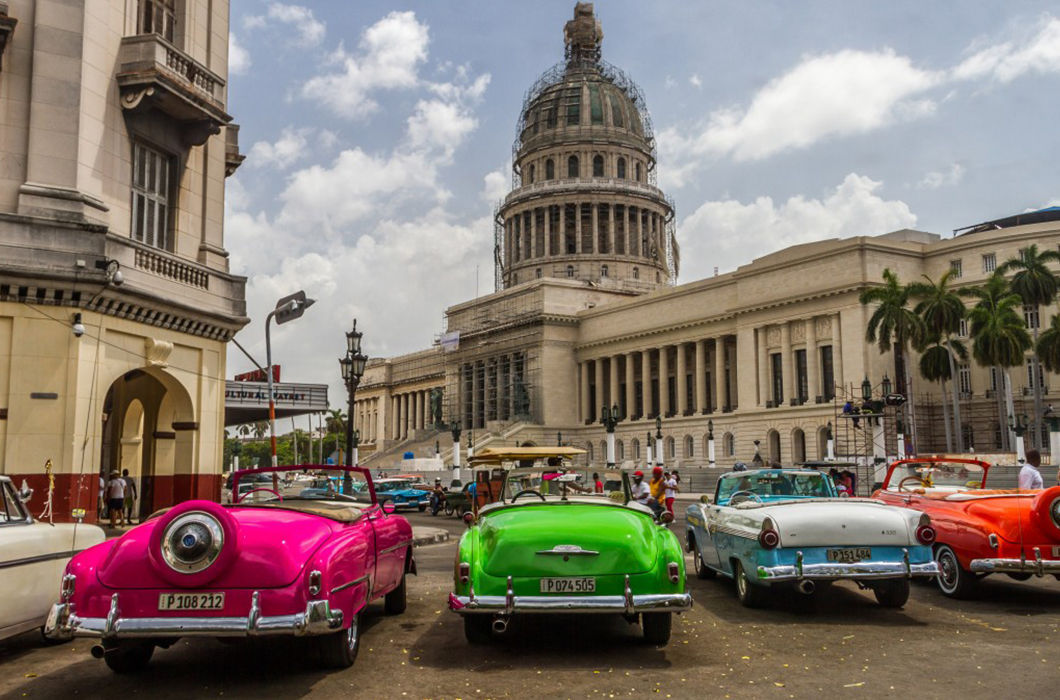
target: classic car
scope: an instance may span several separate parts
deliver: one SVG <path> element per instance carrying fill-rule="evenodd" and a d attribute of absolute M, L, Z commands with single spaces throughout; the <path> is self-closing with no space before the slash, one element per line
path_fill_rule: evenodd
<path fill-rule="evenodd" d="M 279 635 L 311 638 L 324 665 L 339 668 L 351 666 L 359 648 L 364 608 L 372 601 L 383 597 L 386 613 L 401 613 L 406 608 L 406 574 L 415 572 L 412 547 L 412 530 L 407 520 L 372 502 L 365 504 L 324 497 L 283 496 L 262 485 L 273 499 L 251 502 L 245 493 L 237 504 L 225 505 L 203 500 L 188 501 L 161 512 L 118 538 L 91 548 L 72 558 L 61 580 L 60 602 L 52 607 L 45 627 L 49 638 L 90 637 L 101 641 L 91 651 L 116 672 L 129 672 L 147 665 L 156 647 L 168 648 L 182 637 L 240 638 Z M 360 467 L 328 467 L 347 471 L 374 495 L 369 471 Z M 236 489 L 241 477 L 275 470 L 267 468 L 235 472 Z"/>
<path fill-rule="evenodd" d="M 426 510 L 429 500 L 429 491 L 409 488 L 411 482 L 407 479 L 389 478 L 380 480 L 376 484 L 376 492 L 379 497 L 388 499 L 394 504 L 395 508 L 416 508 L 421 512 Z"/>
<path fill-rule="evenodd" d="M 685 586 L 684 558 L 678 540 L 668 528 L 655 523 L 651 510 L 630 500 L 629 483 L 624 484 L 621 498 L 578 493 L 563 479 L 554 480 L 547 495 L 521 481 L 528 474 L 542 471 L 515 468 L 489 471 L 489 482 L 479 479 L 480 489 L 503 478 L 503 488 L 494 489 L 497 499 L 463 515 L 469 527 L 460 540 L 454 568 L 454 589 L 449 598 L 449 609 L 463 617 L 465 635 L 470 643 L 486 643 L 493 633 L 504 634 L 512 615 L 543 613 L 609 613 L 623 616 L 632 623 L 639 621 L 647 642 L 666 645 L 671 635 L 672 615 L 691 608 L 692 599 Z M 577 448 L 524 448 L 483 449 L 472 458 L 471 466 L 548 459 L 554 472 L 562 470 L 555 462 L 585 453 Z"/>
<path fill-rule="evenodd" d="M 914 509 L 929 515 L 937 532 L 934 554 L 940 569 L 937 585 L 945 595 L 960 598 L 973 593 L 980 578 L 993 573 L 1004 573 L 1019 581 L 1051 574 L 1060 581 L 1060 486 L 1037 490 L 990 489 L 988 483 L 991 464 L 981 460 L 938 457 L 898 460 L 889 466 L 884 485 L 874 496 L 885 502 Z"/>
<path fill-rule="evenodd" d="M 0 592 L 0 640 L 36 628 L 42 630 L 65 566 L 72 556 L 105 540 L 104 531 L 98 526 L 81 523 L 50 523 L 34 519 L 27 506 L 33 492 L 25 488 L 17 491 L 9 477 L 0 475 Z"/>
<path fill-rule="evenodd" d="M 726 473 L 719 478 L 714 498 L 690 505 L 687 511 L 687 546 L 693 557 L 698 578 L 712 578 L 718 574 L 735 579 L 738 598 L 743 605 L 754 608 L 768 602 L 773 585 L 792 585 L 807 596 L 837 580 L 853 580 L 862 588 L 870 588 L 881 606 L 902 607 L 908 599 L 910 578 L 935 576 L 938 571 L 930 547 L 935 535 L 928 516 L 912 510 L 890 506 L 870 499 L 840 498 L 829 476 L 818 471 L 793 469 L 762 469 Z"/>

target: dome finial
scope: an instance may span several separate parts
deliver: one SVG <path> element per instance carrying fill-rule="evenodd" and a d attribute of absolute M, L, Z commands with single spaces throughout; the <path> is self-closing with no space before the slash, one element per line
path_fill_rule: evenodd
<path fill-rule="evenodd" d="M 600 60 L 600 47 L 603 37 L 602 24 L 595 18 L 593 3 L 589 2 L 577 2 L 574 11 L 574 18 L 566 23 L 564 28 L 565 54 L 568 64 L 584 62 L 595 63 Z"/>

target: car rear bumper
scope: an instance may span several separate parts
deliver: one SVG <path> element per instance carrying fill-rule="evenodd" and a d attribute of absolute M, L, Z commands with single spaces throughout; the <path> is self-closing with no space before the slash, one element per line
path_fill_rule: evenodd
<path fill-rule="evenodd" d="M 513 591 L 512 577 L 507 577 L 507 594 L 503 596 L 476 596 L 472 587 L 468 596 L 449 595 L 449 609 L 461 615 L 470 614 L 557 613 L 606 613 L 633 614 L 645 612 L 680 612 L 691 609 L 693 603 L 691 593 L 650 594 L 634 595 L 630 587 L 630 579 L 628 574 L 625 578 L 623 595 L 516 596 Z"/>
<path fill-rule="evenodd" d="M 937 562 L 910 563 L 908 550 L 903 550 L 903 558 L 898 561 L 876 560 L 852 563 L 829 562 L 805 564 L 801 552 L 796 553 L 796 560 L 793 565 L 761 566 L 757 568 L 757 578 L 763 582 L 791 581 L 810 579 L 821 579 L 828 580 L 851 579 L 857 580 L 870 579 L 933 577 L 939 575 L 939 568 Z"/>
<path fill-rule="evenodd" d="M 304 612 L 294 614 L 267 617 L 260 615 L 259 594 L 255 591 L 247 617 L 162 617 L 125 618 L 121 617 L 119 593 L 112 594 L 110 612 L 106 618 L 78 617 L 68 602 L 53 605 L 44 627 L 45 635 L 51 639 L 69 639 L 73 637 L 118 638 L 228 637 L 252 637 L 278 635 L 297 636 L 323 635 L 342 629 L 343 613 L 339 610 L 331 610 L 328 600 L 309 601 Z"/>
<path fill-rule="evenodd" d="M 973 559 L 970 563 L 970 571 L 978 573 L 1021 573 L 1034 574 L 1038 576 L 1043 576 L 1047 574 L 1060 575 L 1060 560 L 1042 558 L 1040 548 L 1033 547 L 1034 560 L 1028 559 L 1024 556 L 1020 558 L 991 558 Z"/>

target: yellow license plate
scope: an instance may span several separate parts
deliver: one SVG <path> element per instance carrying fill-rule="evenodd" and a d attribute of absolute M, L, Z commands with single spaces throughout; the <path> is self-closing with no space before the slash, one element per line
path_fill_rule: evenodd
<path fill-rule="evenodd" d="M 160 593 L 158 610 L 174 610 L 181 611 L 198 610 L 211 611 L 220 610 L 224 608 L 225 593 Z"/>

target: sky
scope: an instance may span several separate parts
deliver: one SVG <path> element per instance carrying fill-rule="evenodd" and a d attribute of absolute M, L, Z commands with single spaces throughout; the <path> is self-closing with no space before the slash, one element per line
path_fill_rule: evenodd
<path fill-rule="evenodd" d="M 602 0 L 594 4 L 604 32 L 602 56 L 634 79 L 646 97 L 658 142 L 658 184 L 675 200 L 681 257 L 680 284 L 729 271 L 780 248 L 811 241 L 915 228 L 949 237 L 955 228 L 1060 203 L 1060 8 L 1053 2 L 789 1 Z M 232 0 L 228 111 L 239 125 L 244 164 L 227 180 L 225 234 L 232 272 L 246 276 L 249 324 L 235 338 L 263 365 L 265 361 L 264 319 L 279 298 L 303 288 L 317 303 L 300 319 L 272 329 L 273 357 L 287 381 L 328 383 L 332 405 L 345 404 L 337 359 L 345 353 L 345 334 L 356 317 L 366 355 L 383 358 L 427 348 L 445 328 L 445 308 L 494 291 L 492 213 L 511 187 L 511 148 L 524 93 L 540 74 L 563 58 L 563 24 L 573 16 L 574 2 L 312 0 L 303 5 L 265 0 Z M 229 346 L 228 376 L 254 366 L 233 344 Z"/>

